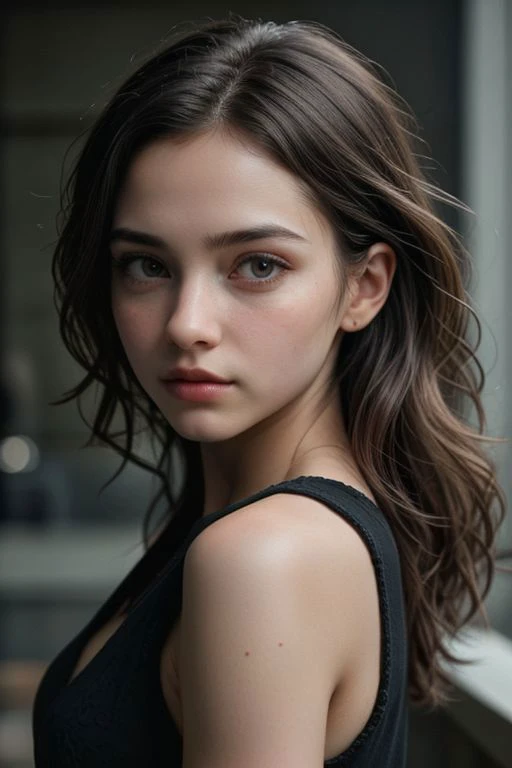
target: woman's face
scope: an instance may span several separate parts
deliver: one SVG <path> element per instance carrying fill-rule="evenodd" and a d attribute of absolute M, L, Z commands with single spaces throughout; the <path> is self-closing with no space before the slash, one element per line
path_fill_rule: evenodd
<path fill-rule="evenodd" d="M 184 141 L 160 140 L 142 151 L 134 160 L 118 200 L 112 232 L 112 304 L 116 325 L 129 361 L 141 385 L 179 435 L 206 443 L 232 438 L 287 413 L 298 419 L 321 400 L 332 370 L 340 338 L 339 325 L 343 304 L 339 305 L 340 286 L 335 241 L 326 219 L 308 202 L 297 178 L 258 150 L 229 134 L 217 131 Z M 169 381 L 177 367 L 188 370 L 200 368 L 228 382 L 222 385 Z M 187 374 L 179 370 L 178 379 Z"/>

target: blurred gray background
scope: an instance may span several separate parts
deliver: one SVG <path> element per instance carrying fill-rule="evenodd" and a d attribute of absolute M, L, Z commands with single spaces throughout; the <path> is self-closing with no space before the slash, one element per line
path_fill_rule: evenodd
<path fill-rule="evenodd" d="M 481 358 L 488 378 L 484 396 L 490 435 L 509 437 L 512 431 L 511 356 L 511 316 L 512 264 L 506 249 L 512 238 L 512 129 L 510 87 L 512 68 L 509 41 L 512 37 L 512 4 L 504 0 L 367 0 L 251 2 L 204 2 L 30 3 L 21 1 L 4 8 L 0 32 L 0 350 L 0 767 L 31 767 L 29 721 L 31 697 L 41 669 L 79 629 L 141 554 L 141 523 L 152 485 L 141 469 L 129 468 L 100 496 L 98 491 L 120 463 L 106 448 L 82 448 L 88 434 L 73 403 L 56 407 L 49 404 L 77 382 L 81 373 L 63 348 L 53 305 L 50 265 L 55 240 L 61 170 L 69 166 L 81 134 L 117 87 L 179 22 L 207 17 L 218 18 L 230 12 L 272 20 L 314 19 L 330 26 L 386 70 L 417 117 L 431 179 L 472 207 L 474 215 L 442 211 L 447 221 L 461 232 L 476 261 L 471 293 L 484 322 Z M 412 716 L 410 766 L 493 766 L 511 764 L 501 760 L 487 743 L 504 737 L 477 717 L 477 730 L 464 719 L 446 714 Z M 493 628 L 512 640 L 512 575 L 498 574 L 487 605 Z M 502 445 L 492 448 L 509 500 L 512 496 L 511 446 Z M 501 534 L 500 546 L 512 548 L 512 527 L 508 521 Z M 512 745 L 512 684 L 508 736 Z M 486 740 L 478 729 L 495 734 Z"/>

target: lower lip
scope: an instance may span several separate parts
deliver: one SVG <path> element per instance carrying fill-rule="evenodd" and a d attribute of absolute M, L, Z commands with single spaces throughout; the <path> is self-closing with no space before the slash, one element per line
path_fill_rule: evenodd
<path fill-rule="evenodd" d="M 226 392 L 231 385 L 230 383 L 223 383 L 211 381 L 172 380 L 164 382 L 166 389 L 175 397 L 181 400 L 200 402 L 210 401 L 214 400 Z"/>

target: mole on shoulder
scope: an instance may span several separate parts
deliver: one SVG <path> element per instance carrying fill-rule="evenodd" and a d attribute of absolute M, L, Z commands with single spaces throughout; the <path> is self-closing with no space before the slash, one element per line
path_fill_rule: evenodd
<path fill-rule="evenodd" d="M 249 656 L 250 655 L 250 651 L 248 650 L 246 650 L 244 654 L 245 656 Z M 278 644 L 280 647 L 284 645 L 285 644 L 281 641 L 279 641 Z"/>

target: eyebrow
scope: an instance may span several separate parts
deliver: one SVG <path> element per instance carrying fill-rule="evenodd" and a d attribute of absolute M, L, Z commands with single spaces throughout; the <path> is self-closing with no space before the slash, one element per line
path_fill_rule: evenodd
<path fill-rule="evenodd" d="M 210 250 L 220 249 L 235 245 L 251 242 L 256 240 L 273 238 L 291 240 L 299 242 L 309 242 L 306 238 L 291 230 L 282 226 L 273 224 L 263 224 L 252 228 L 235 230 L 206 236 L 203 240 L 205 247 Z M 164 240 L 154 235 L 127 228 L 115 228 L 110 235 L 110 243 L 118 241 L 125 241 L 158 248 L 169 248 Z"/>

